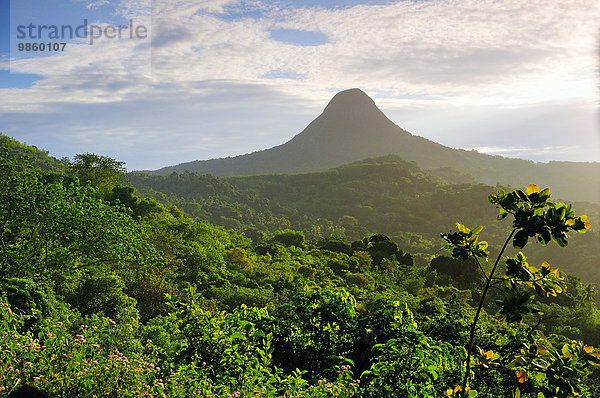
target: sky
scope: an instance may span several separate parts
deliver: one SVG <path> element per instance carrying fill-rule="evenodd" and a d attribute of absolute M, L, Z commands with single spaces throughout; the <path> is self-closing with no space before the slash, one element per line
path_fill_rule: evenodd
<path fill-rule="evenodd" d="M 280 145 L 302 131 L 319 114 L 337 91 L 357 87 L 366 92 L 392 121 L 412 133 L 451 147 L 534 160 L 600 161 L 600 2 L 593 0 L 419 0 L 389 1 L 381 0 L 0 0 L 0 133 L 49 151 L 54 157 L 73 157 L 76 153 L 93 152 L 125 161 L 129 170 L 154 169 L 193 160 L 232 156 Z M 60 51 L 18 51 L 26 43 L 67 43 Z M 87 35 L 68 35 L 80 25 L 89 31 Z"/>

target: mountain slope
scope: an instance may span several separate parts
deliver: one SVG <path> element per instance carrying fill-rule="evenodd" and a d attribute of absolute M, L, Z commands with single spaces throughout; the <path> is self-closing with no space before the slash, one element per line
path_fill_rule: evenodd
<path fill-rule="evenodd" d="M 407 132 L 388 119 L 369 96 L 359 89 L 349 89 L 336 94 L 322 113 L 299 134 L 284 144 L 265 150 L 234 157 L 190 162 L 156 170 L 156 174 L 189 171 L 220 176 L 253 175 L 279 173 L 298 173 L 320 171 L 367 158 L 392 154 L 396 154 L 409 161 L 415 161 L 421 168 L 440 175 L 447 174 L 447 169 L 451 168 L 463 173 L 472 175 L 476 180 L 489 185 L 501 184 L 523 186 L 533 182 L 539 185 L 550 186 L 557 195 L 572 200 L 584 200 L 600 203 L 600 163 L 555 162 L 543 163 L 487 155 L 476 152 L 450 148 Z"/>

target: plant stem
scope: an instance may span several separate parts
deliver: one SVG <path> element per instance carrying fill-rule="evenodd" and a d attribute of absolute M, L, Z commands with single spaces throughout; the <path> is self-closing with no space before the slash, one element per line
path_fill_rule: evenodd
<path fill-rule="evenodd" d="M 476 327 L 483 305 L 487 292 L 488 291 L 496 269 L 503 254 L 508 244 L 517 230 L 513 229 L 504 244 L 499 254 L 489 275 L 486 280 L 486 284 L 482 293 L 475 317 L 471 326 L 469 340 L 467 348 L 466 369 L 462 385 L 461 394 L 462 397 L 466 397 L 466 388 L 468 379 L 470 372 L 470 360 L 475 331 Z"/>

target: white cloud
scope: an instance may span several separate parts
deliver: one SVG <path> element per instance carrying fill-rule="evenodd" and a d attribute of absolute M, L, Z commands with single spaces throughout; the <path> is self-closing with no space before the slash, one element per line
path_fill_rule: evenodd
<path fill-rule="evenodd" d="M 301 8 L 297 9 L 272 9 L 261 18 L 225 20 L 218 14 L 237 1 L 160 0 L 153 3 L 153 82 L 185 82 L 220 79 L 260 81 L 273 70 L 284 70 L 291 75 L 302 76 L 305 88 L 297 94 L 326 97 L 332 89 L 358 86 L 377 91 L 397 90 L 406 94 L 418 93 L 445 98 L 453 103 L 472 104 L 502 104 L 528 103 L 560 98 L 596 98 L 597 34 L 600 4 L 593 0 L 585 0 L 575 3 L 565 0 L 523 2 L 519 0 L 495 1 L 491 0 L 410 2 L 406 1 L 384 6 L 358 6 L 346 9 Z M 141 73 L 132 61 L 147 49 L 134 47 L 134 43 L 114 41 L 101 46 L 75 46 L 66 54 L 12 63 L 14 70 L 51 76 L 55 74 L 81 75 L 92 71 L 109 75 L 125 71 L 133 75 Z M 273 27 L 322 32 L 332 41 L 320 46 L 302 47 L 273 40 L 268 33 Z M 149 3 L 129 0 L 120 7 L 122 13 L 142 12 Z"/>
<path fill-rule="evenodd" d="M 512 147 L 488 146 L 471 148 L 464 148 L 467 149 L 472 149 L 478 152 L 493 155 L 497 155 L 510 158 L 523 158 L 536 161 L 546 161 L 550 159 L 559 161 L 564 159 L 569 160 L 572 158 L 573 153 L 585 153 L 588 149 L 578 145 L 572 145 L 570 146 L 556 146 L 534 147 L 522 147 L 518 148 Z"/>
<path fill-rule="evenodd" d="M 86 3 L 86 8 L 91 9 L 97 8 L 110 4 L 110 0 L 95 0 L 97 1 L 91 0 L 77 0 L 75 1 Z"/>
<path fill-rule="evenodd" d="M 414 122 L 419 134 L 428 134 L 417 126 L 430 126 L 434 113 L 451 119 L 454 109 L 478 122 L 468 126 L 485 131 L 486 110 L 518 108 L 535 105 L 553 110 L 555 102 L 597 107 L 598 27 L 600 4 L 595 0 L 529 0 L 460 0 L 402 1 L 387 5 L 361 5 L 345 9 L 309 8 L 284 9 L 269 1 L 239 5 L 237 0 L 154 0 L 150 11 L 148 0 L 122 0 L 115 9 L 124 16 L 152 26 L 152 62 L 150 66 L 148 49 L 135 42 L 103 41 L 91 46 L 70 44 L 67 52 L 48 57 L 13 61 L 12 70 L 45 76 L 28 89 L 1 89 L 0 119 L 26 122 L 32 118 L 54 120 L 54 115 L 62 115 L 56 123 L 71 124 L 67 129 L 94 137 L 126 131 L 129 140 L 136 131 L 145 137 L 150 126 L 143 119 L 160 111 L 161 121 L 189 147 L 192 140 L 208 137 L 212 150 L 199 150 L 197 158 L 231 154 L 226 148 L 244 149 L 232 141 L 243 128 L 215 118 L 224 108 L 253 128 L 252 150 L 280 143 L 299 131 L 299 126 L 274 115 L 279 131 L 279 140 L 262 140 L 259 125 L 272 122 L 264 112 L 258 120 L 254 101 L 286 100 L 286 117 L 304 121 L 308 112 L 319 112 L 335 91 L 351 87 L 363 87 L 384 109 L 414 112 L 422 118 Z M 274 40 L 268 32 L 274 28 L 321 32 L 330 40 L 321 46 L 299 46 Z M 124 109 L 120 122 L 124 126 L 115 126 L 97 109 L 103 109 Z M 233 8 L 237 12 L 253 6 L 262 12 L 248 17 L 229 18 L 227 12 Z M 571 134 L 588 139 L 593 128 L 588 124 Z M 92 129 L 84 129 L 80 117 L 83 113 Z M 281 70 L 286 78 L 272 78 Z M 206 125 L 206 129 L 197 129 L 193 125 Z M 275 137 L 273 129 L 266 136 Z M 177 142 L 170 142 L 176 152 Z"/>
<path fill-rule="evenodd" d="M 155 41 L 160 44 L 155 53 L 155 74 L 162 80 L 200 80 L 220 78 L 238 80 L 258 80 L 273 70 L 285 70 L 303 77 L 305 88 L 297 94 L 326 97 L 332 88 L 359 86 L 378 91 L 395 87 L 405 93 L 426 93 L 432 96 L 442 96 L 455 103 L 470 104 L 501 104 L 530 103 L 559 98 L 595 98 L 597 31 L 596 17 L 600 17 L 600 5 L 594 1 L 586 0 L 576 3 L 569 1 L 477 1 L 456 2 L 434 1 L 424 3 L 402 2 L 386 6 L 358 6 L 348 9 L 334 9 L 304 8 L 292 10 L 271 9 L 263 18 L 249 18 L 230 21 L 215 15 L 199 13 L 198 7 L 190 7 L 188 1 L 170 3 L 173 10 L 160 15 L 156 29 Z M 272 40 L 266 32 L 274 27 L 322 32 L 332 39 L 330 43 L 315 47 L 301 47 Z"/>

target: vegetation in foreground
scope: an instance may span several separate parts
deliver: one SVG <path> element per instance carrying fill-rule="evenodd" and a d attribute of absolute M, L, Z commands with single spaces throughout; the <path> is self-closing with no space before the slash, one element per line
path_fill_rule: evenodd
<path fill-rule="evenodd" d="M 178 208 L 136 196 L 132 188 L 119 185 L 120 165 L 94 155 L 78 157 L 58 171 L 44 171 L 33 166 L 25 157 L 5 154 L 0 157 L 0 298 L 0 393 L 3 397 L 23 384 L 32 384 L 54 397 L 91 396 L 246 397 L 375 397 L 508 396 L 535 397 L 599 396 L 596 350 L 600 318 L 590 290 L 575 277 L 558 273 L 553 267 L 531 267 L 518 251 L 523 247 L 523 229 L 549 244 L 540 224 L 515 225 L 516 253 L 509 257 L 499 256 L 498 264 L 506 265 L 505 276 L 495 274 L 492 266 L 472 259 L 488 249 L 479 240 L 480 229 L 460 226 L 457 235 L 446 234 L 453 249 L 463 247 L 450 257 L 438 256 L 423 267 L 386 235 L 372 234 L 350 244 L 335 235 L 308 243 L 303 232 L 281 229 L 255 242 L 239 234 L 184 215 Z M 544 200 L 544 205 L 560 211 L 555 224 L 582 231 L 588 229 L 587 220 Z M 509 193 L 525 201 L 546 195 L 532 187 L 526 192 Z M 492 277 L 499 278 L 507 290 L 485 289 Z M 530 291 L 543 292 L 534 306 Z M 499 310 L 505 322 L 491 316 Z M 535 208 L 531 217 L 542 216 Z"/>

